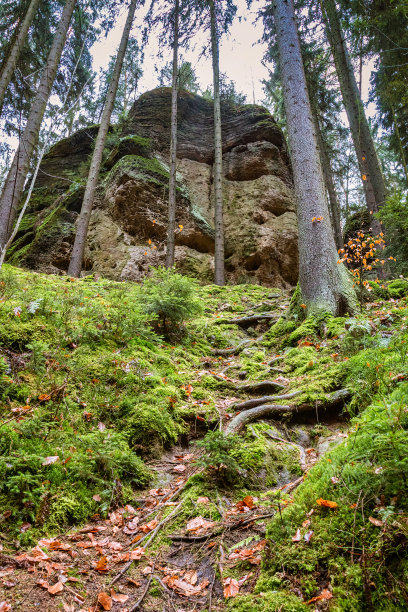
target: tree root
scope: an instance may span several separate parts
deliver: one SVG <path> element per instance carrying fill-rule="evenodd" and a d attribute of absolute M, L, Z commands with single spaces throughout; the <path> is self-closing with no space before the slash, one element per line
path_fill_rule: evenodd
<path fill-rule="evenodd" d="M 242 429 L 246 424 L 252 421 L 265 416 L 278 415 L 285 413 L 313 412 L 321 408 L 325 409 L 332 408 L 343 403 L 352 395 L 348 389 L 340 389 L 327 396 L 326 400 L 312 403 L 305 403 L 298 405 L 292 406 L 272 404 L 264 404 L 247 410 L 240 413 L 230 420 L 224 432 L 228 435 L 236 433 Z"/>
<path fill-rule="evenodd" d="M 230 408 L 236 411 L 241 411 L 256 407 L 260 405 L 278 401 L 285 400 L 292 398 L 302 393 L 300 390 L 291 393 L 279 395 L 267 396 L 263 396 L 259 398 L 255 398 L 231 405 Z"/>
<path fill-rule="evenodd" d="M 219 356 L 227 356 L 235 354 L 239 354 L 244 348 L 252 342 L 250 339 L 246 339 L 234 347 L 230 347 L 225 349 L 213 349 L 211 350 L 211 354 Z"/>
<path fill-rule="evenodd" d="M 227 524 L 222 525 L 219 529 L 210 533 L 197 536 L 190 536 L 186 534 L 176 534 L 167 536 L 173 541 L 176 542 L 185 542 L 187 543 L 202 542 L 220 535 L 226 531 L 232 531 L 239 528 L 244 527 L 255 521 L 274 516 L 275 512 L 271 513 L 265 514 L 258 516 L 254 515 L 242 521 L 239 521 L 229 525 Z"/>
<path fill-rule="evenodd" d="M 248 393 L 254 393 L 265 392 L 276 390 L 282 390 L 286 387 L 280 383 L 275 381 L 265 380 L 264 381 L 256 382 L 238 386 L 236 391 L 240 391 Z"/>
<path fill-rule="evenodd" d="M 255 314 L 250 316 L 228 319 L 218 319 L 213 322 L 216 324 L 225 324 L 238 325 L 244 328 L 247 328 L 262 321 L 271 321 L 276 322 L 276 314 Z"/>

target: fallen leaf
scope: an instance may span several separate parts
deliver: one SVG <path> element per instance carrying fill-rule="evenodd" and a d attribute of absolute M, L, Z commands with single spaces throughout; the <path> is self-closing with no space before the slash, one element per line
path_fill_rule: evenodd
<path fill-rule="evenodd" d="M 184 465 L 178 465 L 174 467 L 172 471 L 175 472 L 179 473 L 183 473 L 186 469 L 186 466 Z"/>
<path fill-rule="evenodd" d="M 106 556 L 102 556 L 95 565 L 94 568 L 96 570 L 100 572 L 103 572 L 108 571 L 107 562 L 107 558 Z"/>
<path fill-rule="evenodd" d="M 114 551 L 119 551 L 123 549 L 123 545 L 121 543 L 114 541 L 108 543 L 108 548 Z"/>
<path fill-rule="evenodd" d="M 92 499 L 97 502 L 100 502 L 101 500 L 101 499 L 100 495 L 96 494 L 97 495 L 93 495 Z"/>
<path fill-rule="evenodd" d="M 155 529 L 158 524 L 158 521 L 154 519 L 154 520 L 151 521 L 141 526 L 140 525 L 140 530 L 144 532 L 144 533 L 148 533 L 154 529 Z"/>
<path fill-rule="evenodd" d="M 239 589 L 240 587 L 238 581 L 233 578 L 229 577 L 224 580 L 224 597 L 226 598 L 230 598 L 234 597 L 239 593 Z"/>
<path fill-rule="evenodd" d="M 201 516 L 200 516 L 191 520 L 187 523 L 186 528 L 189 532 L 190 531 L 206 530 L 216 525 L 216 522 L 214 522 L 208 521 Z"/>
<path fill-rule="evenodd" d="M 43 466 L 49 465 L 53 464 L 59 460 L 59 456 L 47 456 L 42 463 Z"/>
<path fill-rule="evenodd" d="M 313 598 L 306 602 L 308 604 L 313 603 L 317 601 L 326 600 L 330 600 L 333 596 L 331 592 L 327 589 L 324 589 L 321 594 Z"/>
<path fill-rule="evenodd" d="M 368 520 L 374 525 L 378 527 L 382 527 L 384 523 L 380 520 L 370 516 Z"/>
<path fill-rule="evenodd" d="M 292 537 L 292 541 L 295 542 L 299 542 L 301 539 L 301 534 L 300 529 L 297 529 L 296 535 Z"/>
<path fill-rule="evenodd" d="M 210 503 L 210 499 L 207 497 L 198 497 L 197 499 L 197 503 L 206 504 Z"/>
<path fill-rule="evenodd" d="M 58 581 L 57 583 L 51 586 L 49 586 L 48 591 L 50 594 L 54 595 L 60 593 L 64 588 L 62 582 Z"/>
<path fill-rule="evenodd" d="M 98 600 L 97 598 L 98 603 L 102 606 L 104 610 L 108 611 L 111 610 L 112 606 L 112 598 L 105 592 L 100 592 L 98 595 Z"/>
<path fill-rule="evenodd" d="M 308 543 L 312 537 L 314 533 L 312 530 L 308 531 L 304 536 L 304 540 Z"/>
<path fill-rule="evenodd" d="M 114 589 L 112 587 L 111 590 L 111 597 L 114 602 L 125 603 L 129 598 L 129 596 L 125 594 L 123 594 L 115 593 Z"/>
<path fill-rule="evenodd" d="M 190 570 L 184 574 L 183 579 L 190 584 L 194 586 L 197 583 L 198 579 L 197 571 L 193 570 Z"/>
<path fill-rule="evenodd" d="M 33 526 L 30 523 L 26 522 L 22 524 L 20 528 L 20 532 L 23 533 L 25 532 Z"/>
<path fill-rule="evenodd" d="M 130 552 L 130 559 L 135 560 L 140 560 L 140 559 L 145 552 L 145 549 L 142 547 L 138 547 L 131 551 Z"/>
<path fill-rule="evenodd" d="M 11 609 L 11 605 L 6 602 L 7 601 L 4 601 L 0 602 L 0 612 L 9 612 Z"/>
<path fill-rule="evenodd" d="M 338 504 L 336 502 L 320 498 L 316 500 L 316 503 L 321 506 L 327 507 L 333 509 L 337 508 L 338 506 Z"/>

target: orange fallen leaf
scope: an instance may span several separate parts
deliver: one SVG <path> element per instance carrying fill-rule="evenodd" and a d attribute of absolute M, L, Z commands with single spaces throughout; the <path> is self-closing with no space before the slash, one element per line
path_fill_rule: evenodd
<path fill-rule="evenodd" d="M 224 595 L 225 599 L 235 597 L 239 592 L 239 584 L 237 580 L 233 578 L 229 577 L 224 580 Z"/>
<path fill-rule="evenodd" d="M 374 525 L 378 527 L 382 527 L 384 523 L 380 520 L 370 516 L 368 520 Z"/>
<path fill-rule="evenodd" d="M 62 583 L 61 582 L 57 582 L 57 583 L 53 585 L 48 588 L 48 592 L 53 595 L 60 593 L 63 589 L 64 588 Z"/>
<path fill-rule="evenodd" d="M 200 516 L 190 520 L 187 524 L 186 529 L 189 531 L 206 530 L 216 525 L 216 522 L 208 521 L 202 517 Z"/>
<path fill-rule="evenodd" d="M 102 556 L 95 565 L 94 568 L 96 570 L 100 572 L 104 572 L 108 571 L 107 562 L 107 558 L 106 556 Z"/>
<path fill-rule="evenodd" d="M 114 602 L 125 603 L 129 598 L 129 596 L 124 594 L 115 593 L 114 589 L 112 587 L 111 589 L 111 597 Z"/>
<path fill-rule="evenodd" d="M 7 601 L 4 601 L 0 602 L 0 612 L 7 612 L 11 611 L 11 605 L 6 602 Z"/>
<path fill-rule="evenodd" d="M 100 592 L 98 596 L 98 602 L 103 608 L 103 609 L 107 611 L 111 610 L 112 606 L 112 598 L 105 592 Z"/>
<path fill-rule="evenodd" d="M 183 473 L 186 469 L 186 466 L 182 465 L 178 465 L 174 467 L 172 471 L 175 472 L 179 473 Z"/>
<path fill-rule="evenodd" d="M 198 497 L 197 499 L 197 503 L 206 504 L 210 503 L 210 501 L 208 497 L 204 497 L 204 496 L 202 497 Z"/>
<path fill-rule="evenodd" d="M 316 500 L 316 503 L 321 506 L 327 507 L 333 509 L 337 508 L 338 506 L 338 504 L 336 502 L 320 498 Z"/>
<path fill-rule="evenodd" d="M 144 532 L 144 533 L 148 533 L 154 529 L 158 525 L 158 521 L 157 520 L 153 520 L 149 522 L 141 526 L 140 525 L 140 530 Z"/>
<path fill-rule="evenodd" d="M 313 598 L 306 602 L 308 604 L 313 603 L 317 601 L 326 600 L 330 600 L 333 596 L 331 592 L 327 589 L 324 589 L 321 594 Z"/>

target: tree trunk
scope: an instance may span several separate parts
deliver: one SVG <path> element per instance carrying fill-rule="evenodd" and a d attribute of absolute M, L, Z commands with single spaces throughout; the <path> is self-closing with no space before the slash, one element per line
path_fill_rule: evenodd
<path fill-rule="evenodd" d="M 179 7 L 179 0 L 175 0 L 174 15 L 173 57 L 172 74 L 172 91 L 171 114 L 171 129 L 170 152 L 169 192 L 168 221 L 166 256 L 166 268 L 170 268 L 174 266 L 175 249 L 176 201 L 176 183 L 177 127 L 178 68 Z"/>
<path fill-rule="evenodd" d="M 61 56 L 66 40 L 68 29 L 75 6 L 77 0 L 67 0 L 64 7 L 61 17 L 42 75 L 39 87 L 31 108 L 24 131 L 22 135 L 10 169 L 5 182 L 0 202 L 0 246 L 4 247 L 11 232 L 29 168 L 32 155 L 38 141 L 41 124 L 47 104 L 53 85 Z"/>
<path fill-rule="evenodd" d="M 225 284 L 224 255 L 223 202 L 222 177 L 222 143 L 221 120 L 220 98 L 219 85 L 219 47 L 214 0 L 210 0 L 211 29 L 212 60 L 213 70 L 214 106 L 214 165 L 213 169 L 215 204 L 215 255 L 214 259 L 215 269 L 215 283 L 221 286 Z"/>
<path fill-rule="evenodd" d="M 330 223 L 328 207 L 325 193 L 321 166 L 308 94 L 294 12 L 293 0 L 274 0 L 272 4 L 282 78 L 284 98 L 297 204 L 297 211 L 299 231 L 299 279 L 302 299 L 306 306 L 308 314 L 327 312 L 337 315 L 343 314 L 347 309 L 355 311 L 356 307 L 356 298 L 349 275 L 342 264 L 337 264 L 337 254 Z"/>
<path fill-rule="evenodd" d="M 85 248 L 89 222 L 99 175 L 106 139 L 108 132 L 122 67 L 130 33 L 138 0 L 131 0 L 128 14 L 117 55 L 114 69 L 103 109 L 100 126 L 96 140 L 83 201 L 74 244 L 70 262 L 68 270 L 68 274 L 74 277 L 80 277 Z"/>
<path fill-rule="evenodd" d="M 318 116 L 313 112 L 318 146 L 319 150 L 325 187 L 328 197 L 329 211 L 334 238 L 337 249 L 340 249 L 344 247 L 341 228 L 340 217 L 340 204 L 334 182 L 333 177 L 333 173 L 330 161 L 330 157 L 328 153 L 326 144 L 321 131 Z"/>
<path fill-rule="evenodd" d="M 2 110 L 5 94 L 12 77 L 20 55 L 29 29 L 37 11 L 40 1 L 41 0 L 31 0 L 26 13 L 19 28 L 7 57 L 6 57 L 0 73 L 0 116 Z"/>
<path fill-rule="evenodd" d="M 327 35 L 331 48 L 345 108 L 346 109 L 364 188 L 367 207 L 371 216 L 378 211 L 385 201 L 386 197 L 386 189 L 381 168 L 361 98 L 341 26 L 335 0 L 320 0 L 320 4 Z M 381 232 L 381 223 L 373 217 L 371 223 L 373 232 L 377 234 Z"/>

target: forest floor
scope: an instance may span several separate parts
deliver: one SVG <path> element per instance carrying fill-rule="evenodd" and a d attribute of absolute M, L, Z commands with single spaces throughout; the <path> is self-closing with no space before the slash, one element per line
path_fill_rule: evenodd
<path fill-rule="evenodd" d="M 288 319 L 289 295 L 282 291 L 250 286 L 200 289 L 206 312 L 188 326 L 188 336 L 174 345 L 152 336 L 135 341 L 133 329 L 126 340 L 118 322 L 126 308 L 119 284 L 85 279 L 68 285 L 69 279 L 44 277 L 8 268 L 3 281 L 1 349 L 4 361 L 1 454 L 0 610 L 81 611 L 105 610 L 183 612 L 220 610 L 261 611 L 334 610 L 404 610 L 408 601 L 405 584 L 408 525 L 404 472 L 408 446 L 407 428 L 408 368 L 406 353 L 408 307 L 404 283 L 378 292 L 376 301 L 366 304 L 360 318 Z M 62 312 L 61 302 L 71 299 L 71 313 Z M 102 313 L 118 309 L 99 327 Z"/>

